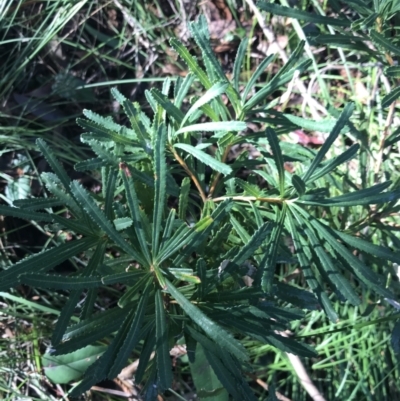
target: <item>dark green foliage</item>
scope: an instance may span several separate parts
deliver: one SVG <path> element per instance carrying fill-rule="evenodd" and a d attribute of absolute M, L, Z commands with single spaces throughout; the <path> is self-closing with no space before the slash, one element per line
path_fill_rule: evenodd
<path fill-rule="evenodd" d="M 259 91 L 254 85 L 273 58 L 265 58 L 241 93 L 238 79 L 247 41 L 240 46 L 234 69 L 234 82 L 229 81 L 211 49 L 205 19 L 201 18 L 189 27 L 202 53 L 205 70 L 179 41 L 172 39 L 171 44 L 189 67 L 191 74 L 174 85 L 175 101 L 169 97 L 171 81 L 167 81 L 161 91 L 154 89 L 146 94 L 154 114 L 153 121 L 114 88 L 112 94 L 122 105 L 131 125 L 129 129 L 89 111 L 77 122 L 87 131 L 82 138 L 99 157 L 78 163 L 77 169 L 102 169 L 103 193 L 94 195 L 76 181 L 71 182 L 61 165 L 43 140 L 38 140 L 38 145 L 56 174 L 43 174 L 48 190 L 54 196 L 47 199 L 16 202 L 15 207 L 0 206 L 1 214 L 27 219 L 59 224 L 76 235 L 76 239 L 20 261 L 0 274 L 0 288 L 4 290 L 20 283 L 46 288 L 69 291 L 70 297 L 60 315 L 53 338 L 54 354 L 66 354 L 106 338 L 111 339 L 105 351 L 88 369 L 72 395 L 77 395 L 106 378 L 114 378 L 128 362 L 135 348 L 142 349 L 136 379 L 145 381 L 146 399 L 154 401 L 158 391 L 165 391 L 172 385 L 173 373 L 169 351 L 179 338 L 185 338 L 193 368 L 195 355 L 200 355 L 214 371 L 213 380 L 222 384 L 236 400 L 256 400 L 243 374 L 250 366 L 247 351 L 241 341 L 245 338 L 272 345 L 280 350 L 308 357 L 317 355 L 309 345 L 279 334 L 303 316 L 301 309 L 323 308 L 332 321 L 338 319 L 329 297 L 333 294 L 357 306 L 363 287 L 368 288 L 378 297 L 393 298 L 393 288 L 387 288 L 383 271 L 376 271 L 354 251 L 372 254 L 386 261 L 399 262 L 399 253 L 359 238 L 335 223 L 331 209 L 396 202 L 400 194 L 389 182 L 343 194 L 343 187 L 334 184 L 335 169 L 357 155 L 357 143 L 338 156 L 325 160 L 336 139 L 349 130 L 353 104 L 346 105 L 338 118 L 320 122 L 290 119 L 283 115 L 276 119 L 329 132 L 326 142 L 317 153 L 282 143 L 272 127 L 246 136 L 246 123 L 257 120 L 256 105 L 264 108 L 275 91 L 291 80 L 296 71 L 306 71 L 310 61 L 301 59 L 304 43 L 300 44 L 284 67 Z M 117 307 L 91 314 L 97 290 L 115 284 L 124 285 Z M 275 272 L 282 263 L 300 267 L 310 290 L 278 282 Z M 50 270 L 69 258 L 91 250 L 87 264 L 74 274 L 62 276 Z M 239 143 L 253 147 L 260 153 L 252 165 L 246 157 L 228 158 L 232 146 Z M 104 261 L 107 249 L 118 250 L 121 260 L 134 263 L 136 268 L 120 271 Z M 204 87 L 204 94 L 187 107 L 182 106 L 195 79 Z M 86 289 L 88 294 L 78 323 L 68 327 L 81 294 Z M 71 218 L 34 211 L 61 204 L 69 210 Z M 285 170 L 286 160 L 302 162 L 294 175 Z M 321 23 L 328 19 L 300 13 L 297 17 Z M 169 206 L 172 196 L 178 199 L 178 211 Z M 349 27 L 350 21 L 339 19 L 335 26 Z M 287 238 L 293 239 L 294 251 L 287 246 Z M 285 13 L 285 9 L 273 7 L 272 11 Z M 229 106 L 224 103 L 223 94 L 229 98 Z M 177 183 L 178 177 L 183 178 L 181 189 Z M 250 172 L 243 176 L 243 166 Z M 398 344 L 397 330 L 393 342 Z M 212 174 L 204 174 L 206 166 Z"/>

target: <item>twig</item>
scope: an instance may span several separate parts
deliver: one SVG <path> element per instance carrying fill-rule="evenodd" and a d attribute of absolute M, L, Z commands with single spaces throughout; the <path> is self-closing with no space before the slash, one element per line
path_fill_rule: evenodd
<path fill-rule="evenodd" d="M 170 149 L 176 159 L 186 172 L 189 176 L 191 178 L 200 194 L 201 197 L 204 203 L 205 203 L 207 199 L 205 194 L 196 176 L 194 175 L 185 162 L 179 155 L 171 145 Z"/>

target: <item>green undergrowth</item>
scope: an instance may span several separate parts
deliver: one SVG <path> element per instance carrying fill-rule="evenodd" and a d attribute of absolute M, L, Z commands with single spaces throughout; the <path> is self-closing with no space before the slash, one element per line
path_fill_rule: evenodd
<path fill-rule="evenodd" d="M 321 8 L 316 1 L 289 10 L 263 1 L 258 4 L 279 32 L 285 20 L 276 16 L 292 17 L 293 31 L 287 30 L 290 52 L 286 64 L 273 55 L 260 60 L 256 68 L 249 61 L 253 45 L 244 37 L 232 61 L 223 65 L 212 50 L 204 17 L 189 25 L 193 42 L 179 41 L 171 27 L 178 17 L 156 2 L 149 18 L 146 6 L 121 1 L 124 10 L 142 24 L 130 53 L 131 21 L 118 9 L 114 25 L 109 5 L 86 1 L 48 3 L 39 19 L 20 10 L 40 11 L 22 1 L 6 3 L 3 41 L 11 55 L 19 54 L 18 65 L 4 65 L 2 93 L 11 105 L 3 116 L 6 141 L 2 153 L 11 156 L 8 168 L 19 169 L 19 177 L 1 173 L 7 184 L 2 198 L 13 207 L 0 206 L 1 214 L 34 223 L 5 229 L 0 290 L 3 301 L 1 353 L 3 374 L 0 385 L 9 400 L 27 394 L 33 398 L 78 395 L 105 379 L 113 379 L 128 363 L 140 359 L 135 381 L 143 399 L 206 399 L 210 401 L 274 399 L 274 390 L 297 401 L 309 399 L 286 353 L 298 354 L 316 387 L 330 400 L 397 400 L 399 336 L 397 293 L 399 253 L 398 225 L 399 165 L 396 101 L 396 2 L 350 2 L 353 12 L 343 11 L 335 0 Z M 189 70 L 184 77 L 169 79 L 153 76 L 170 57 L 181 70 Z M 296 83 L 297 75 L 309 88 L 318 105 L 306 99 L 301 110 L 296 99 L 304 95 Z M 52 58 L 51 76 L 30 62 L 36 54 Z M 12 36 L 18 28 L 38 39 L 25 42 Z M 187 354 L 171 358 L 169 349 L 186 344 Z M 30 180 L 38 180 L 45 188 L 31 191 Z M 120 399 L 96 391 L 97 399 Z M 38 165 L 43 156 L 53 173 Z M 34 80 L 22 80 L 29 73 L 34 75 Z M 73 128 L 75 116 L 81 128 Z M 325 44 L 326 52 L 314 51 Z M 306 132 L 312 141 L 303 143 Z M 236 7 L 227 1 L 233 15 Z"/>

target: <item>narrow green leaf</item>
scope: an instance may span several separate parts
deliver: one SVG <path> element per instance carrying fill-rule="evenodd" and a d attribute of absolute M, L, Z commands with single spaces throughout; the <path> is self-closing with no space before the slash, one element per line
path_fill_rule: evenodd
<path fill-rule="evenodd" d="M 284 203 L 282 210 L 276 214 L 276 225 L 273 230 L 269 240 L 268 249 L 259 266 L 260 274 L 262 274 L 261 281 L 261 285 L 264 292 L 270 293 L 272 289 L 275 270 L 279 245 L 281 242 L 281 236 L 285 220 L 286 214 L 286 206 Z"/>
<path fill-rule="evenodd" d="M 101 237 L 101 231 L 93 224 L 87 224 L 86 220 L 80 219 L 68 219 L 58 215 L 52 215 L 55 222 L 61 225 L 62 227 L 75 233 L 78 233 L 90 237 Z"/>
<path fill-rule="evenodd" d="M 309 219 L 310 223 L 314 226 L 320 238 L 327 241 L 338 255 L 342 258 L 343 263 L 347 265 L 361 281 L 365 283 L 370 288 L 385 297 L 392 299 L 393 295 L 389 290 L 385 288 L 385 279 L 368 267 L 363 264 L 361 260 L 351 253 L 344 245 L 337 241 L 325 226 L 314 218 L 310 218 L 301 208 L 294 204 L 293 207 L 307 219 Z"/>
<path fill-rule="evenodd" d="M 127 320 L 123 327 L 119 330 L 117 335 L 109 347 L 113 347 L 116 349 L 112 351 L 111 350 L 110 355 L 114 354 L 114 358 L 110 360 L 113 364 L 107 376 L 112 379 L 117 376 L 125 366 L 127 361 L 133 350 L 138 344 L 140 340 L 140 333 L 144 318 L 149 296 L 153 286 L 153 285 L 150 281 L 141 295 L 135 314 L 134 318 L 131 322 Z"/>
<path fill-rule="evenodd" d="M 385 69 L 385 75 L 387 75 L 389 77 L 400 77 L 400 66 L 390 66 Z"/>
<path fill-rule="evenodd" d="M 339 18 L 333 18 L 307 12 L 301 10 L 283 6 L 277 5 L 279 4 L 268 3 L 264 0 L 257 3 L 257 6 L 261 9 L 270 13 L 312 23 L 326 25 L 345 27 L 350 27 L 351 21 Z"/>
<path fill-rule="evenodd" d="M 246 260 L 254 256 L 257 250 L 262 244 L 266 238 L 267 234 L 271 232 L 271 222 L 266 222 L 255 232 L 244 246 L 240 250 L 237 255 L 233 258 L 232 263 L 239 265 L 243 264 Z"/>
<path fill-rule="evenodd" d="M 136 143 L 135 140 L 137 138 L 130 137 L 108 130 L 104 127 L 90 121 L 82 119 L 77 119 L 77 123 L 83 128 L 89 132 L 85 137 L 88 139 L 93 139 L 100 142 L 107 142 L 111 141 L 117 144 L 126 145 L 133 145 Z M 126 127 L 121 127 L 121 132 L 125 130 L 126 132 Z"/>
<path fill-rule="evenodd" d="M 278 171 L 280 196 L 281 195 L 283 198 L 285 190 L 285 176 L 284 163 L 282 153 L 279 144 L 279 140 L 275 132 L 272 128 L 268 127 L 266 130 L 266 136 L 270 145 L 275 163 L 276 167 Z"/>
<path fill-rule="evenodd" d="M 138 366 L 135 375 L 135 382 L 139 384 L 142 380 L 147 366 L 155 347 L 156 341 L 156 335 L 154 329 L 145 337 L 144 344 L 140 353 L 140 357 Z"/>
<path fill-rule="evenodd" d="M 172 381 L 172 365 L 169 353 L 168 329 L 165 314 L 163 298 L 161 291 L 157 290 L 155 294 L 156 329 L 156 349 L 157 367 L 159 380 L 161 391 L 164 391 L 171 387 Z"/>
<path fill-rule="evenodd" d="M 44 209 L 63 205 L 63 202 L 59 199 L 55 197 L 50 197 L 52 198 L 34 198 L 15 200 L 13 201 L 13 205 L 18 208 L 20 208 L 26 210 L 33 210 Z"/>
<path fill-rule="evenodd" d="M 0 205 L 0 215 L 21 218 L 19 219 L 29 220 L 49 222 L 53 222 L 53 215 L 48 213 L 44 213 L 36 212 L 24 209 L 17 208 L 4 205 Z"/>
<path fill-rule="evenodd" d="M 175 93 L 174 91 L 175 105 L 179 108 L 182 104 L 186 97 L 188 92 L 192 85 L 195 79 L 195 75 L 192 73 L 190 73 L 186 75 L 186 76 L 183 80 L 179 77 L 175 85 Z M 179 82 L 181 82 L 180 86 Z"/>
<path fill-rule="evenodd" d="M 210 167 L 214 170 L 226 175 L 230 174 L 232 171 L 231 167 L 217 160 L 213 157 L 202 151 L 190 145 L 178 143 L 179 144 L 174 144 L 174 147 L 181 149 L 187 152 L 200 161 Z"/>
<path fill-rule="evenodd" d="M 191 181 L 189 177 L 185 177 L 182 182 L 181 187 L 179 199 L 179 204 L 178 208 L 179 214 L 179 218 L 184 221 L 186 220 L 187 216 L 187 210 L 189 199 L 189 195 L 191 183 Z"/>
<path fill-rule="evenodd" d="M 119 283 L 129 285 L 131 285 L 135 283 L 140 279 L 147 274 L 143 271 L 138 270 L 140 271 L 130 271 L 117 273 L 110 275 L 105 276 L 101 278 L 102 283 L 105 285 L 111 285 Z"/>
<path fill-rule="evenodd" d="M 200 108 L 204 105 L 208 103 L 212 100 L 216 98 L 225 92 L 228 85 L 228 82 L 216 82 L 211 88 L 207 90 L 205 94 L 200 97 L 190 108 L 187 112 L 180 124 L 181 128 L 185 125 L 186 121 Z"/>
<path fill-rule="evenodd" d="M 204 15 L 200 15 L 196 21 L 189 23 L 189 27 L 194 39 L 201 50 L 206 67 L 208 66 L 207 71 L 209 76 L 214 80 L 223 81 L 228 83 L 226 90 L 226 92 L 234 108 L 237 109 L 239 100 L 239 95 L 227 79 L 223 69 L 211 47 L 209 34 L 207 21 Z M 216 79 L 213 79 L 214 73 Z"/>
<path fill-rule="evenodd" d="M 236 57 L 235 58 L 233 70 L 233 78 L 234 86 L 237 92 L 239 93 L 239 83 L 241 70 L 242 66 L 246 53 L 248 45 L 249 40 L 247 37 L 243 38 L 239 46 Z"/>
<path fill-rule="evenodd" d="M 94 158 L 79 162 L 74 165 L 74 169 L 77 171 L 88 171 L 99 170 L 107 164 L 101 158 L 97 157 L 98 158 Z"/>
<path fill-rule="evenodd" d="M 400 55 L 400 48 L 391 43 L 391 41 L 386 38 L 381 34 L 376 31 L 375 29 L 371 29 L 370 34 L 370 36 L 374 43 L 383 48 L 385 52 L 387 51 L 392 53 L 398 56 Z"/>
<path fill-rule="evenodd" d="M 141 144 L 146 148 L 150 138 L 145 128 L 141 119 L 139 105 L 132 102 L 124 97 L 116 88 L 112 88 L 111 92 L 117 101 L 121 103 L 123 107 L 125 112 L 129 119 L 133 130 L 137 136 Z"/>
<path fill-rule="evenodd" d="M 166 111 L 167 115 L 172 117 L 179 125 L 179 126 L 183 123 L 184 117 L 184 115 L 181 110 L 176 107 L 165 95 L 155 88 L 151 88 L 151 94 L 157 103 Z"/>
<path fill-rule="evenodd" d="M 175 133 L 176 135 L 187 132 L 192 132 L 205 131 L 209 132 L 220 131 L 233 131 L 238 132 L 246 129 L 247 127 L 246 123 L 242 121 L 224 121 L 220 122 L 209 122 L 198 124 L 187 126 L 180 129 Z"/>
<path fill-rule="evenodd" d="M 176 288 L 166 279 L 167 288 L 169 292 L 182 308 L 188 316 L 206 332 L 208 336 L 212 339 L 224 349 L 229 352 L 241 361 L 246 361 L 248 358 L 245 348 L 229 333 L 205 315 L 199 308 L 195 306 Z"/>
<path fill-rule="evenodd" d="M 113 241 L 142 265 L 146 265 L 146 262 L 142 255 L 132 248 L 132 247 L 118 232 L 97 205 L 94 200 L 88 192 L 77 181 L 71 182 L 71 188 L 74 195 L 76 199 L 80 202 L 91 218 Z"/>
<path fill-rule="evenodd" d="M 338 320 L 338 316 L 333 307 L 331 302 L 313 273 L 310 266 L 311 258 L 308 258 L 305 253 L 308 245 L 305 243 L 304 239 L 300 237 L 298 227 L 296 227 L 294 219 L 292 218 L 292 214 L 297 215 L 296 211 L 289 207 L 290 212 L 287 215 L 288 230 L 292 235 L 293 241 L 304 277 L 311 289 L 317 296 L 319 301 L 325 312 L 331 321 L 336 323 Z M 309 249 L 308 253 L 311 257 L 311 252 Z"/>
<path fill-rule="evenodd" d="M 54 330 L 52 335 L 51 342 L 53 347 L 58 344 L 61 340 L 64 333 L 68 325 L 70 320 L 73 315 L 78 304 L 80 300 L 81 294 L 81 290 L 73 291 L 72 290 L 67 301 L 63 307 L 59 316 L 57 320 L 56 326 Z"/>
<path fill-rule="evenodd" d="M 136 192 L 131 172 L 128 165 L 120 164 L 121 173 L 124 185 L 127 202 L 133 218 L 134 228 L 136 235 L 140 245 L 141 250 L 148 263 L 148 267 L 151 263 L 151 257 L 148 245 L 146 239 L 145 231 L 143 226 L 144 222 L 141 217 L 141 214 L 139 208 L 139 201 Z"/>
<path fill-rule="evenodd" d="M 164 125 L 161 125 L 158 130 L 155 144 L 154 155 L 154 165 L 155 189 L 153 219 L 152 249 L 153 259 L 156 258 L 159 250 L 159 243 L 160 233 L 162 229 L 163 215 L 164 209 L 166 202 L 166 172 L 167 168 L 165 156 L 166 136 L 166 129 Z"/>
<path fill-rule="evenodd" d="M 190 53 L 183 44 L 176 39 L 171 37 L 170 42 L 171 46 L 174 48 L 188 66 L 189 70 L 197 77 L 203 86 L 208 90 L 212 85 L 205 72 L 200 67 L 197 61 Z"/>
<path fill-rule="evenodd" d="M 311 177 L 307 181 L 308 184 L 320 178 L 334 170 L 338 166 L 352 159 L 356 154 L 360 148 L 360 144 L 354 144 L 348 149 L 340 155 L 330 160 L 329 160 L 313 173 Z"/>
<path fill-rule="evenodd" d="M 297 66 L 282 74 L 279 74 L 275 77 L 253 96 L 247 101 L 243 109 L 247 113 L 253 109 L 257 105 L 264 101 L 265 98 L 271 94 L 276 90 L 291 80 L 296 72 L 297 71 L 301 73 L 309 68 L 308 67 L 312 64 L 311 60 L 305 60 L 300 62 Z"/>
<path fill-rule="evenodd" d="M 306 189 L 306 186 L 304 182 L 298 175 L 294 174 L 293 176 L 292 174 L 292 184 L 299 196 L 301 196 L 305 193 Z"/>
<path fill-rule="evenodd" d="M 309 223 L 303 219 L 302 225 L 309 240 L 313 250 L 317 255 L 321 262 L 320 266 L 324 269 L 325 274 L 328 279 L 341 294 L 353 305 L 356 306 L 361 304 L 361 301 L 359 297 L 346 279 L 339 271 L 329 255 L 324 250 L 321 243 L 317 240 L 316 236 L 313 231 L 310 227 Z"/>
<path fill-rule="evenodd" d="M 60 180 L 66 191 L 70 192 L 70 180 L 65 170 L 48 146 L 46 142 L 42 139 L 37 139 L 36 144 L 54 172 Z"/>
<path fill-rule="evenodd" d="M 376 245 L 368 241 L 366 241 L 358 237 L 352 236 L 336 230 L 329 230 L 329 231 L 351 246 L 362 251 L 376 256 L 385 260 L 389 260 L 395 263 L 400 264 L 400 252 L 392 252 L 389 248 L 382 246 Z"/>
<path fill-rule="evenodd" d="M 379 193 L 390 185 L 390 181 L 373 186 L 369 188 L 349 193 L 336 197 L 326 199 L 318 200 L 303 198 L 298 201 L 300 203 L 311 205 L 344 207 L 362 205 L 377 204 L 391 202 L 400 198 L 400 190 L 391 191 Z"/>
<path fill-rule="evenodd" d="M 116 187 L 116 182 L 118 174 L 116 170 L 114 169 L 105 169 L 104 173 L 105 177 L 104 190 L 105 188 L 104 210 L 105 214 L 108 219 L 112 219 L 113 216 L 112 211 L 112 207 L 114 199 Z M 107 175 L 107 170 L 109 170 Z"/>
<path fill-rule="evenodd" d="M 92 276 L 88 277 L 80 276 L 72 276 L 53 275 L 38 273 L 29 273 L 20 275 L 20 279 L 23 284 L 29 285 L 38 288 L 48 288 L 58 290 L 80 290 L 97 287 L 102 285 L 101 278 L 98 276 Z"/>
<path fill-rule="evenodd" d="M 398 88 L 393 89 L 389 94 L 385 95 L 383 99 L 382 100 L 382 107 L 388 107 L 395 101 L 400 97 L 400 87 L 396 87 Z"/>
<path fill-rule="evenodd" d="M 348 122 L 353 112 L 354 108 L 354 103 L 348 103 L 345 107 L 333 129 L 308 169 L 304 176 L 302 177 L 304 182 L 307 183 L 308 180 L 312 175 L 321 162 L 324 157 L 329 149 L 340 133 L 342 129 Z"/>
<path fill-rule="evenodd" d="M 11 287 L 16 285 L 19 281 L 19 276 L 26 273 L 36 272 L 35 273 L 47 271 L 63 262 L 64 261 L 85 251 L 97 244 L 98 239 L 89 237 L 66 243 L 50 249 L 45 250 L 32 256 L 23 259 L 0 273 L 0 291 L 6 290 Z"/>
<path fill-rule="evenodd" d="M 275 58 L 276 56 L 275 54 L 271 54 L 271 55 L 265 58 L 264 59 L 258 66 L 256 70 L 253 75 L 252 75 L 245 88 L 242 95 L 242 101 L 245 102 L 249 93 L 253 87 L 256 83 L 259 77 L 263 74 L 265 70 L 271 63 Z"/>
<path fill-rule="evenodd" d="M 200 282 L 197 288 L 197 296 L 199 300 L 203 299 L 206 293 L 207 284 L 207 272 L 206 263 L 204 259 L 200 258 L 197 262 L 196 267 L 197 274 L 200 280 Z"/>

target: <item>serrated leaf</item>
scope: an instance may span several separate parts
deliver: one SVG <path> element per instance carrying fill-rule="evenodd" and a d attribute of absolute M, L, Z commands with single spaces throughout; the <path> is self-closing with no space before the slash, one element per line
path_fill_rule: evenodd
<path fill-rule="evenodd" d="M 286 214 L 286 206 L 284 203 L 282 210 L 278 213 L 276 213 L 276 224 L 272 232 L 269 240 L 267 252 L 260 263 L 259 269 L 261 277 L 261 285 L 264 292 L 270 293 L 272 289 L 275 270 L 279 245 L 281 242 L 281 236 L 284 225 Z"/>
<path fill-rule="evenodd" d="M 400 55 L 400 48 L 391 43 L 391 41 L 390 41 L 381 34 L 374 29 L 373 28 L 370 32 L 370 36 L 374 43 L 381 47 L 386 51 L 390 52 L 398 56 Z"/>
<path fill-rule="evenodd" d="M 385 75 L 387 75 L 389 77 L 400 77 L 400 66 L 390 66 L 385 69 Z"/>
<path fill-rule="evenodd" d="M 158 255 L 159 247 L 160 233 L 162 229 L 163 214 L 166 201 L 166 174 L 167 168 L 165 156 L 166 136 L 166 129 L 164 125 L 161 125 L 158 130 L 155 144 L 154 155 L 154 160 L 155 192 L 154 199 L 152 237 L 152 248 L 153 260 Z"/>
<path fill-rule="evenodd" d="M 59 316 L 54 330 L 52 336 L 51 341 L 53 346 L 60 342 L 65 331 L 77 305 L 80 299 L 81 293 L 80 289 L 75 289 L 71 291 L 70 295 Z M 86 277 L 91 276 L 102 262 L 106 248 L 107 243 L 103 241 L 98 244 L 94 253 L 89 262 L 81 274 L 81 275 Z M 86 298 L 84 304 L 86 304 Z"/>
<path fill-rule="evenodd" d="M 343 262 L 350 268 L 358 278 L 372 289 L 383 296 L 392 299 L 393 295 L 389 290 L 385 288 L 385 279 L 371 269 L 364 265 L 362 261 L 354 255 L 342 244 L 336 240 L 325 225 L 313 218 L 296 205 L 293 205 L 299 213 L 303 215 L 304 218 L 308 219 L 315 228 L 318 235 L 321 239 L 326 240 L 336 253 L 341 257 Z"/>
<path fill-rule="evenodd" d="M 174 38 L 171 38 L 170 41 L 171 46 L 174 48 L 188 66 L 190 71 L 197 77 L 203 86 L 208 90 L 212 85 L 205 72 L 200 67 L 196 60 L 189 52 L 181 42 Z"/>
<path fill-rule="evenodd" d="M 343 195 L 336 197 L 326 199 L 318 200 L 314 200 L 301 199 L 297 202 L 307 205 L 324 206 L 330 206 L 345 207 L 354 206 L 375 204 L 386 203 L 394 201 L 400 198 L 400 190 L 390 191 L 382 193 L 379 191 L 381 184 L 377 185 L 367 189 L 356 191 L 352 193 Z M 375 190 L 376 194 L 372 194 Z"/>
<path fill-rule="evenodd" d="M 24 209 L 2 205 L 0 205 L 0 215 L 21 218 L 19 219 L 29 220 L 49 222 L 53 222 L 53 215 L 48 213 L 44 213 L 36 212 Z"/>
<path fill-rule="evenodd" d="M 239 101 L 239 96 L 238 94 L 227 79 L 222 67 L 211 47 L 207 21 L 204 15 L 200 15 L 196 21 L 189 23 L 189 28 L 195 41 L 201 50 L 208 74 L 212 80 L 224 81 L 228 83 L 226 90 L 226 92 L 234 108 L 237 109 Z"/>
<path fill-rule="evenodd" d="M 178 143 L 173 145 L 175 146 L 173 147 L 181 149 L 192 155 L 194 157 L 210 167 L 214 170 L 219 172 L 225 175 L 229 175 L 232 171 L 231 167 L 217 160 L 213 157 L 206 153 L 190 145 Z"/>
<path fill-rule="evenodd" d="M 232 259 L 232 263 L 239 265 L 243 264 L 247 259 L 251 258 L 255 254 L 257 249 L 261 246 L 265 239 L 267 235 L 271 230 L 271 222 L 266 222 L 255 232 L 244 246 L 240 250 L 236 256 Z"/>
<path fill-rule="evenodd" d="M 199 308 L 194 305 L 174 286 L 166 279 L 167 290 L 179 304 L 188 316 L 206 332 L 208 336 L 221 346 L 222 348 L 231 353 L 241 361 L 246 361 L 248 357 L 245 349 L 231 334 L 227 332 L 220 326 L 205 315 Z"/>
<path fill-rule="evenodd" d="M 300 239 L 299 230 L 296 226 L 293 217 L 292 219 L 292 215 L 297 213 L 289 207 L 290 213 L 287 213 L 287 220 L 289 232 L 292 234 L 293 241 L 304 277 L 311 289 L 317 296 L 319 301 L 325 312 L 329 318 L 333 322 L 338 322 L 338 317 L 333 307 L 331 302 L 319 283 L 311 269 L 310 263 L 311 259 L 306 257 L 305 251 L 306 247 L 303 245 L 305 241 Z"/>
<path fill-rule="evenodd" d="M 42 139 L 37 139 L 36 144 L 39 148 L 45 158 L 54 172 L 60 180 L 66 191 L 70 191 L 69 184 L 70 186 L 70 180 L 65 170 L 48 146 L 46 142 Z"/>
<path fill-rule="evenodd" d="M 264 1 L 260 1 L 256 4 L 259 8 L 270 13 L 295 19 L 307 22 L 318 24 L 335 26 L 346 27 L 350 27 L 351 21 L 339 18 L 333 18 L 311 13 L 289 7 L 282 6 Z"/>
<path fill-rule="evenodd" d="M 138 142 L 133 141 L 137 138 L 134 138 L 123 135 L 117 133 L 109 130 L 102 126 L 90 121 L 82 119 L 77 119 L 77 123 L 83 128 L 89 132 L 89 135 L 86 134 L 86 138 L 90 139 L 91 138 L 97 141 L 101 142 L 105 141 L 106 142 L 111 141 L 117 144 L 126 145 L 133 145 Z M 121 127 L 120 131 L 123 132 L 126 127 Z"/>
<path fill-rule="evenodd" d="M 398 88 L 393 89 L 389 94 L 385 95 L 383 99 L 382 100 L 382 107 L 388 107 L 396 100 L 400 97 L 400 87 L 396 87 Z"/>
<path fill-rule="evenodd" d="M 155 347 L 156 341 L 156 336 L 154 328 L 146 337 L 140 355 L 139 363 L 135 375 L 135 382 L 139 384 L 142 380 L 149 361 Z"/>
<path fill-rule="evenodd" d="M 119 246 L 141 264 L 146 266 L 146 262 L 142 255 L 132 248 L 118 232 L 112 225 L 113 224 L 109 221 L 90 195 L 77 181 L 71 182 L 71 188 L 73 193 L 75 197 L 81 204 L 87 212 L 92 220 Z"/>
<path fill-rule="evenodd" d="M 97 287 L 102 285 L 101 278 L 98 276 L 92 276 L 88 277 L 80 276 L 69 276 L 55 275 L 36 273 L 28 273 L 20 276 L 20 279 L 23 284 L 29 285 L 38 288 L 48 288 L 58 290 L 80 290 Z"/>
<path fill-rule="evenodd" d="M 279 144 L 279 140 L 274 130 L 269 127 L 266 130 L 266 136 L 270 145 L 275 163 L 276 167 L 278 171 L 280 196 L 281 195 L 283 198 L 285 189 L 285 176 L 284 163 L 282 153 Z"/>
<path fill-rule="evenodd" d="M 161 391 L 164 391 L 171 387 L 172 381 L 172 365 L 169 353 L 168 329 L 166 319 L 162 294 L 160 290 L 157 290 L 155 296 L 156 331 L 156 351 L 157 367 L 160 386 Z"/>
<path fill-rule="evenodd" d="M 101 231 L 97 227 L 91 224 L 89 226 L 86 221 L 82 219 L 68 219 L 58 215 L 53 214 L 54 222 L 56 222 L 62 226 L 62 227 L 72 231 L 72 232 L 81 234 L 90 237 L 100 237 Z"/>
<path fill-rule="evenodd" d="M 55 197 L 53 198 L 34 198 L 14 200 L 13 203 L 15 207 L 27 210 L 31 210 L 44 209 L 63 205 L 63 202 L 59 199 Z"/>
<path fill-rule="evenodd" d="M 292 184 L 299 196 L 301 196 L 305 193 L 306 189 L 306 186 L 304 182 L 298 175 L 294 174 L 293 176 L 292 174 Z"/>
<path fill-rule="evenodd" d="M 179 199 L 179 207 L 178 205 L 179 218 L 184 221 L 185 221 L 187 216 L 186 216 L 189 199 L 189 196 L 191 181 L 189 177 L 185 177 L 182 182 L 181 187 Z"/>
<path fill-rule="evenodd" d="M 348 122 L 351 116 L 354 109 L 354 103 L 348 103 L 345 107 L 333 129 L 326 140 L 308 169 L 305 174 L 302 178 L 306 184 L 308 180 L 312 175 L 321 162 L 324 157 L 329 149 L 340 133 L 342 129 Z"/>
<path fill-rule="evenodd" d="M 41 252 L 23 259 L 0 273 L 0 290 L 2 291 L 16 285 L 19 281 L 19 276 L 26 273 L 35 272 L 35 273 L 44 272 L 58 265 L 64 261 L 85 251 L 92 247 L 98 243 L 98 239 L 89 237 L 69 242 Z"/>
<path fill-rule="evenodd" d="M 130 271 L 126 272 L 122 272 L 109 275 L 102 277 L 101 280 L 104 285 L 111 285 L 119 283 L 128 285 L 132 285 L 133 284 L 143 277 L 146 273 L 143 271 Z"/>
<path fill-rule="evenodd" d="M 79 162 L 75 164 L 74 169 L 77 171 L 89 171 L 98 170 L 102 168 L 106 164 L 101 158 L 97 157 L 98 158 L 94 158 Z"/>
<path fill-rule="evenodd" d="M 151 88 L 151 94 L 156 102 L 166 111 L 167 115 L 172 117 L 177 123 L 180 127 L 184 119 L 184 115 L 182 111 L 175 106 L 165 95 L 155 88 Z"/>
<path fill-rule="evenodd" d="M 146 149 L 150 138 L 142 121 L 141 122 L 141 118 L 138 104 L 135 104 L 124 97 L 116 88 L 112 88 L 111 92 L 116 99 L 121 103 L 123 107 L 125 112 L 129 119 L 133 130 L 134 131 L 143 147 Z"/>
<path fill-rule="evenodd" d="M 153 285 L 150 281 L 141 295 L 134 317 L 133 321 L 126 320 L 126 324 L 118 332 L 110 347 L 114 347 L 114 350 L 110 352 L 110 356 L 114 354 L 114 358 L 110 360 L 113 364 L 108 374 L 109 379 L 117 376 L 124 367 L 130 355 L 141 339 L 140 332 L 144 318 L 149 296 L 153 286 Z"/>
<path fill-rule="evenodd" d="M 139 206 L 139 201 L 137 195 L 129 166 L 120 165 L 121 173 L 125 189 L 126 196 L 128 205 L 132 215 L 134 224 L 134 229 L 141 249 L 149 265 L 151 264 L 151 257 L 148 245 L 146 239 L 145 230 L 143 226 L 145 223 L 141 217 Z"/>
<path fill-rule="evenodd" d="M 312 229 L 310 229 L 307 221 L 303 220 L 302 224 L 306 234 L 314 251 L 317 255 L 320 261 L 320 266 L 323 268 L 327 278 L 342 295 L 346 299 L 353 305 L 357 306 L 361 304 L 361 301 L 359 297 L 346 279 L 339 271 L 334 263 L 328 253 L 325 252 L 321 243 L 317 239 Z"/>

